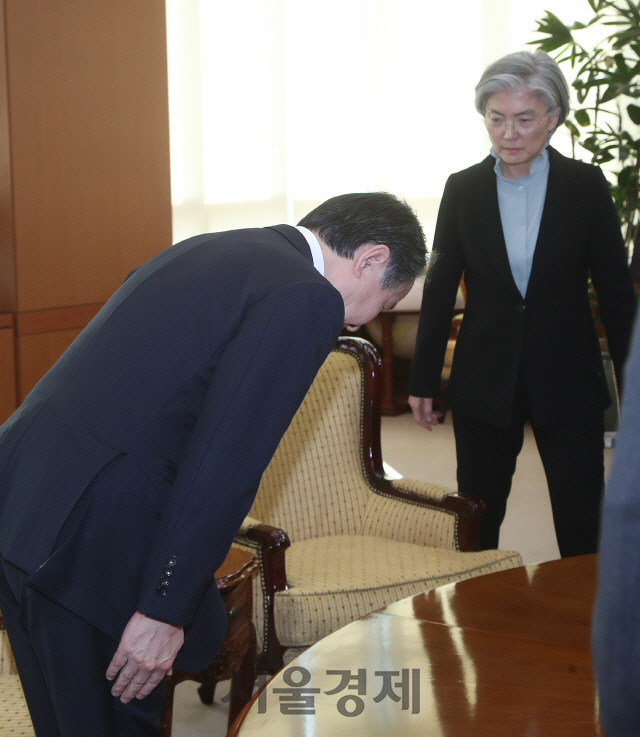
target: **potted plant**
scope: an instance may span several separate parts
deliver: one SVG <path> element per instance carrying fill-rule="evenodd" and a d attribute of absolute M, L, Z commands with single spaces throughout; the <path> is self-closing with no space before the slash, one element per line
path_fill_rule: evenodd
<path fill-rule="evenodd" d="M 549 11 L 537 23 L 538 38 L 530 43 L 555 56 L 560 64 L 570 65 L 573 73 L 566 76 L 571 79 L 578 104 L 565 122 L 571 134 L 574 157 L 578 146 L 585 150 L 594 164 L 603 165 L 619 217 L 628 251 L 632 253 L 637 234 L 640 211 L 639 163 L 640 153 L 640 13 L 640 3 L 629 0 L 586 0 L 591 10 L 591 17 L 584 22 L 566 23 Z"/>

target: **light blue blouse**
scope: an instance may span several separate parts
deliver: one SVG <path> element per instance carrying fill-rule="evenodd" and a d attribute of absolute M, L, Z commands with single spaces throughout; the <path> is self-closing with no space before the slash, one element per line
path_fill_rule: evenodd
<path fill-rule="evenodd" d="M 500 169 L 500 159 L 492 147 L 491 154 L 497 159 L 494 169 L 497 179 L 498 199 L 502 226 L 512 273 L 517 286 L 523 298 L 526 293 L 545 200 L 549 169 L 549 158 L 546 146 L 538 157 L 533 161 L 529 175 L 513 180 L 506 179 Z"/>

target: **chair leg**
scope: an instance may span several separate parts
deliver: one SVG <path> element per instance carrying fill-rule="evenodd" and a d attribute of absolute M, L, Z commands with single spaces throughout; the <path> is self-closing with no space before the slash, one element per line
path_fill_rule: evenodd
<path fill-rule="evenodd" d="M 161 717 L 161 737 L 171 737 L 172 731 L 173 706 L 175 686 L 176 685 L 174 677 L 172 676 L 166 679 L 164 702 Z"/>
<path fill-rule="evenodd" d="M 232 674 L 228 723 L 228 729 L 229 729 L 242 709 L 251 700 L 256 678 L 256 653 L 257 649 L 255 628 L 251 622 L 250 627 L 249 646 L 242 660 L 239 671 Z"/>
<path fill-rule="evenodd" d="M 215 693 L 216 683 L 211 683 L 203 684 L 198 687 L 198 693 L 200 697 L 202 703 L 206 705 L 212 705 L 214 700 Z"/>

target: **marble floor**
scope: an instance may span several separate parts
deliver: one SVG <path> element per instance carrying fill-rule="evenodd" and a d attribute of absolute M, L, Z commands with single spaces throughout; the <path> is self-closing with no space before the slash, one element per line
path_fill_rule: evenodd
<path fill-rule="evenodd" d="M 541 562 L 559 557 L 552 521 L 551 510 L 543 470 L 531 431 L 527 429 L 523 450 L 519 457 L 513 487 L 501 533 L 500 548 L 520 551 L 525 564 Z M 456 489 L 455 450 L 450 418 L 430 433 L 415 424 L 410 414 L 382 418 L 382 448 L 384 461 L 405 477 L 427 479 Z M 227 708 L 224 701 L 229 689 L 226 684 L 220 684 L 214 704 L 206 707 L 200 703 L 197 693 L 197 684 L 187 682 L 179 685 L 176 690 L 173 737 L 223 737 L 226 733 Z M 606 464 L 610 463 L 612 450 L 605 450 Z"/>

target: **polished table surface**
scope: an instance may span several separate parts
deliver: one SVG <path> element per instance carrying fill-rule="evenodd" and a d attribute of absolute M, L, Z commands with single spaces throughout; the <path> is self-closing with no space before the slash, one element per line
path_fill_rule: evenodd
<path fill-rule="evenodd" d="M 596 581 L 596 556 L 582 556 L 514 569 L 448 585 L 401 601 L 350 624 L 308 649 L 268 683 L 236 728 L 238 737 L 303 737 L 393 735 L 431 737 L 501 737 L 589 737 L 600 734 L 589 645 L 590 621 Z"/>

